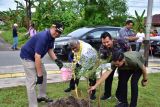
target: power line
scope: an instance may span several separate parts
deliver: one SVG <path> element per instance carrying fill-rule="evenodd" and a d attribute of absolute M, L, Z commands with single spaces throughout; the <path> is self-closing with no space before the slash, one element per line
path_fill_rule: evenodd
<path fill-rule="evenodd" d="M 148 2 L 138 1 L 128 1 L 126 2 L 138 3 L 146 3 Z M 156 3 L 160 3 L 160 2 L 155 2 L 152 4 Z"/>
<path fill-rule="evenodd" d="M 144 1 L 134 0 L 129 0 L 126 2 L 130 2 L 143 3 L 148 3 L 148 0 Z M 154 1 L 153 3 L 160 3 L 160 0 L 156 0 L 158 1 Z"/>
<path fill-rule="evenodd" d="M 127 6 L 129 7 L 133 8 L 131 7 L 142 8 L 147 8 L 147 6 Z M 153 6 L 153 8 L 160 8 L 160 6 Z"/>

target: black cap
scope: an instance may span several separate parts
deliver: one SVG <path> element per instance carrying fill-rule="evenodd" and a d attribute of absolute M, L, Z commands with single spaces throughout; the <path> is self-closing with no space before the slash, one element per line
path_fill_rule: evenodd
<path fill-rule="evenodd" d="M 63 31 L 63 24 L 59 23 L 55 23 L 51 26 L 55 27 L 57 32 L 61 34 Z"/>

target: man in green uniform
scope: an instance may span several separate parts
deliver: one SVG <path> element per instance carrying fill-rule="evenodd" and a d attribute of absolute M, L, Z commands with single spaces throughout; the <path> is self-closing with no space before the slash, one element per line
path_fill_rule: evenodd
<path fill-rule="evenodd" d="M 96 84 L 89 89 L 89 91 L 93 90 L 103 81 L 109 76 L 112 70 L 116 68 L 124 72 L 119 75 L 119 78 L 121 78 L 121 81 L 119 85 L 120 86 L 120 90 L 119 103 L 116 107 L 128 107 L 127 94 L 127 84 L 130 77 L 131 77 L 131 102 L 129 107 L 135 107 L 137 106 L 138 90 L 138 82 L 142 74 L 143 74 L 143 78 L 141 82 L 143 87 L 147 85 L 147 74 L 146 67 L 144 65 L 144 60 L 141 54 L 141 53 L 133 51 L 128 51 L 130 52 L 125 52 L 124 54 L 120 52 L 114 53 L 112 59 L 112 67 L 111 67 L 107 69 L 106 70 L 106 71 L 102 76 L 97 82 Z"/>

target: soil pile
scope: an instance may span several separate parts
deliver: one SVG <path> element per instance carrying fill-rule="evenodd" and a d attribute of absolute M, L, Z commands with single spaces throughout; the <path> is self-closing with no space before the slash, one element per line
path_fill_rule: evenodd
<path fill-rule="evenodd" d="M 72 97 L 74 96 L 70 96 L 67 98 L 62 98 L 49 103 L 48 106 L 49 107 L 94 107 L 90 105 L 89 106 L 89 101 L 87 101 L 83 99 L 79 99 Z"/>

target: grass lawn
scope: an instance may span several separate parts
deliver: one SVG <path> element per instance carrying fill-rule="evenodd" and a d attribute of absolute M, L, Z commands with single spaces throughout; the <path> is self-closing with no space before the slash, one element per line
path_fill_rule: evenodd
<path fill-rule="evenodd" d="M 13 44 L 13 40 L 12 31 L 10 30 L 6 31 L 3 31 L 1 35 L 0 36 L 8 43 L 12 45 Z M 18 33 L 18 47 L 20 47 L 25 43 L 27 43 L 25 42 L 29 39 L 28 38 L 24 36 L 26 32 L 22 33 Z"/>
<path fill-rule="evenodd" d="M 138 107 L 160 107 L 160 73 L 155 73 L 157 74 L 150 74 L 149 77 L 149 83 L 147 87 L 142 87 L 140 83 L 139 84 L 139 92 Z M 27 99 L 26 90 L 24 86 L 21 86 L 17 87 L 0 89 L 0 107 L 27 107 Z M 51 83 L 53 84 L 48 84 L 47 91 L 48 96 L 53 99 L 65 97 L 69 96 L 69 94 L 63 92 L 64 89 L 68 87 L 68 83 Z M 101 107 L 114 107 L 115 103 L 116 105 L 116 99 L 115 101 L 114 94 L 116 89 L 117 83 L 117 78 L 114 79 L 112 95 L 113 96 L 112 99 L 111 99 L 107 101 L 101 101 Z M 81 81 L 79 85 L 80 90 L 81 88 L 82 96 L 83 98 L 87 98 L 86 86 L 87 86 L 86 82 L 85 81 Z M 130 101 L 130 83 L 128 83 L 129 87 L 128 92 L 128 101 Z M 92 101 L 92 104 L 95 106 L 93 107 L 97 107 L 97 106 L 98 97 L 95 101 Z M 44 104 L 46 103 L 41 103 L 40 102 L 39 107 L 48 107 Z M 97 98 L 99 93 L 97 89 Z M 101 89 L 103 90 L 103 86 Z M 102 94 L 103 92 L 101 92 L 101 96 Z"/>

